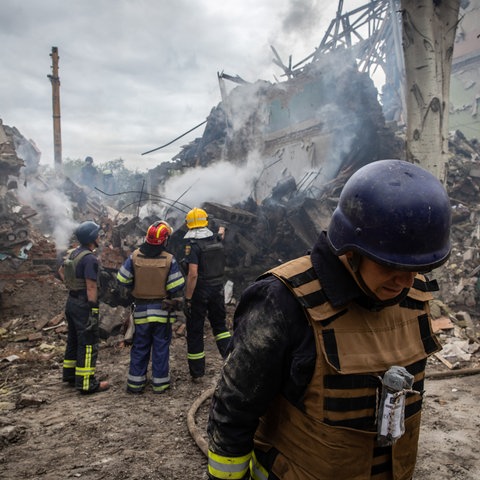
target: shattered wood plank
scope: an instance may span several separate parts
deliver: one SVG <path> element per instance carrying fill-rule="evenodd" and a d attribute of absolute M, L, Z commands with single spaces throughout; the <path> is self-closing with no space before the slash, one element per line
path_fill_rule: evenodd
<path fill-rule="evenodd" d="M 35 341 L 42 340 L 42 334 L 41 332 L 37 332 L 28 335 L 28 341 Z"/>
<path fill-rule="evenodd" d="M 39 319 L 34 326 L 35 330 L 40 330 L 46 326 L 50 321 L 50 319 L 45 317 L 40 319 Z"/>
<path fill-rule="evenodd" d="M 447 360 L 441 355 L 437 352 L 433 354 L 437 359 L 451 370 L 455 368 L 455 366 Z"/>
<path fill-rule="evenodd" d="M 480 270 L 480 265 L 479 265 L 473 269 L 473 270 L 466 276 L 470 278 L 471 277 L 475 276 Z"/>
<path fill-rule="evenodd" d="M 58 326 L 61 322 L 64 323 L 65 315 L 65 314 L 66 313 L 62 312 L 60 313 L 51 319 L 50 320 L 48 323 L 49 326 Z"/>
<path fill-rule="evenodd" d="M 67 322 L 63 321 L 62 322 L 56 325 L 51 326 L 43 328 L 43 331 L 48 331 L 62 327 L 66 325 L 66 323 Z"/>
<path fill-rule="evenodd" d="M 445 330 L 449 330 L 454 328 L 454 325 L 450 319 L 451 318 L 445 317 L 447 316 L 443 316 L 432 320 L 432 328 L 434 333 L 437 333 L 438 331 Z"/>

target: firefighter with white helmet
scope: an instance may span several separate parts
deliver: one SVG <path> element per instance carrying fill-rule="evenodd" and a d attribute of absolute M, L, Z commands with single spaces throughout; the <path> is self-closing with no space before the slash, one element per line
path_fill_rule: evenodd
<path fill-rule="evenodd" d="M 223 247 L 225 228 L 220 226 L 216 235 L 208 228 L 208 215 L 204 209 L 195 207 L 186 214 L 185 221 L 188 231 L 184 237 L 187 241 L 185 248 L 185 262 L 188 270 L 185 290 L 184 311 L 186 318 L 187 344 L 187 355 L 190 374 L 194 382 L 201 382 L 205 374 L 204 326 L 205 318 L 208 317 L 219 352 L 225 359 L 231 335 L 226 325 L 226 315 L 223 283 L 224 279 L 225 257 Z"/>
<path fill-rule="evenodd" d="M 176 316 L 171 299 L 183 291 L 185 281 L 175 257 L 165 250 L 173 230 L 166 221 L 157 221 L 148 227 L 143 244 L 131 253 L 117 273 L 117 280 L 119 284 L 129 289 L 134 300 L 133 316 L 135 327 L 130 355 L 130 363 L 127 381 L 127 392 L 137 394 L 144 393 L 147 383 L 147 372 L 150 359 L 152 359 L 151 386 L 154 393 L 160 394 L 165 392 L 170 386 L 169 361 L 169 351 L 172 335 L 171 324 L 175 322 Z"/>
<path fill-rule="evenodd" d="M 209 441 L 208 475 L 210 479 L 243 478 L 287 480 L 336 480 L 340 479 L 411 480 L 416 460 L 427 358 L 441 348 L 431 328 L 429 302 L 438 285 L 426 275 L 447 261 L 450 253 L 451 206 L 443 185 L 431 173 L 409 162 L 398 160 L 381 160 L 366 165 L 353 174 L 344 186 L 327 231 L 321 233 L 311 253 L 271 269 L 244 291 L 235 313 L 232 346 L 213 397 L 207 429 Z"/>
<path fill-rule="evenodd" d="M 86 394 L 100 392 L 108 389 L 110 384 L 106 381 L 98 381 L 95 375 L 99 340 L 99 308 L 97 284 L 98 266 L 98 260 L 94 252 L 98 245 L 100 226 L 92 221 L 85 221 L 76 228 L 75 235 L 80 245 L 68 251 L 59 272 L 60 277 L 64 280 L 69 293 L 65 309 L 65 314 L 68 325 L 67 341 L 63 364 L 63 381 L 75 387 L 82 393 Z"/>

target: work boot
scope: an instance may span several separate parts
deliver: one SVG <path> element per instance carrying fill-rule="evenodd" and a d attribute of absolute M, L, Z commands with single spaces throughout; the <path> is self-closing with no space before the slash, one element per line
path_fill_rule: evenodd
<path fill-rule="evenodd" d="M 127 393 L 137 395 L 144 394 L 145 392 L 145 390 L 143 389 L 133 390 L 128 387 L 127 386 L 126 391 Z"/>

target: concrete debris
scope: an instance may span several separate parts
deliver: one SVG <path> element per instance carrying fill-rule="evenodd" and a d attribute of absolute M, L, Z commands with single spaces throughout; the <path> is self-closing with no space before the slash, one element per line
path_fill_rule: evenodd
<path fill-rule="evenodd" d="M 3 426 L 0 426 L 0 443 L 4 446 L 13 443 L 17 443 L 25 437 L 26 431 L 25 427 L 16 425 L 7 425 Z M 0 412 L 3 410 L 11 410 L 15 408 L 15 404 L 11 404 L 10 402 L 0 402 Z"/>
<path fill-rule="evenodd" d="M 476 352 L 480 349 L 480 345 L 478 344 L 471 343 L 467 340 L 463 340 L 458 338 L 451 338 L 443 347 L 442 352 L 442 356 L 452 361 L 461 361 L 466 362 L 470 361 L 472 354 Z"/>
<path fill-rule="evenodd" d="M 45 400 L 37 396 L 33 395 L 21 394 L 19 399 L 17 403 L 17 407 L 24 408 L 22 407 L 39 406 L 44 403 L 45 403 Z"/>
<path fill-rule="evenodd" d="M 17 355 L 10 355 L 1 359 L 0 360 L 0 361 L 13 362 L 18 360 L 21 358 Z"/>

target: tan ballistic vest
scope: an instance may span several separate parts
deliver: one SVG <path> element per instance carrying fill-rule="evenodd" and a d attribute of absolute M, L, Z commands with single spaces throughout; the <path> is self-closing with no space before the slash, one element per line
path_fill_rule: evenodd
<path fill-rule="evenodd" d="M 431 330 L 428 303 L 433 297 L 429 292 L 411 288 L 403 306 L 395 305 L 376 312 L 366 310 L 354 303 L 349 304 L 348 308 L 336 309 L 323 297 L 320 282 L 314 273 L 310 257 L 306 256 L 275 268 L 270 271 L 290 289 L 304 307 L 315 336 L 317 356 L 313 377 L 304 395 L 305 414 L 280 395 L 261 421 L 256 433 L 255 446 L 265 452 L 272 446 L 280 451 L 271 470 L 282 480 L 366 480 L 371 478 L 376 434 L 374 422 L 381 386 L 378 378 L 392 365 L 405 366 L 415 377 L 413 389 L 421 391 L 423 387 L 424 371 L 427 356 L 441 348 Z M 393 480 L 406 480 L 412 477 L 416 459 L 420 423 L 421 397 L 418 393 L 406 398 L 406 433 L 392 446 L 393 476 Z M 424 278 L 418 274 L 416 286 L 426 282 Z M 364 419 L 368 419 L 371 427 L 365 427 Z M 385 461 L 385 457 L 374 462 Z"/>
<path fill-rule="evenodd" d="M 133 252 L 132 257 L 134 268 L 134 286 L 132 294 L 135 298 L 144 299 L 164 299 L 167 295 L 166 284 L 173 256 L 169 253 L 165 251 L 159 256 L 153 258 L 144 256 L 138 249 Z"/>

